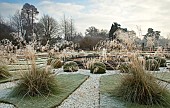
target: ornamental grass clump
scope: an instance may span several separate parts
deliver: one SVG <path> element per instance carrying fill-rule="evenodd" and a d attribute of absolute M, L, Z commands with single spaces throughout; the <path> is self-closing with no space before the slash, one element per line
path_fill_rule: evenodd
<path fill-rule="evenodd" d="M 63 66 L 64 73 L 65 72 L 74 72 L 78 71 L 79 68 L 77 63 L 73 61 L 67 61 L 69 62 L 65 62 Z"/>
<path fill-rule="evenodd" d="M 21 73 L 21 77 L 16 87 L 13 89 L 12 94 L 14 96 L 39 96 L 52 94 L 57 91 L 57 85 L 56 78 L 55 74 L 52 74 L 50 70 L 48 68 L 44 68 L 36 66 L 35 59 L 35 55 L 31 53 L 29 53 L 29 59 L 31 63 L 31 66 L 28 65 L 28 72 L 23 72 Z"/>
<path fill-rule="evenodd" d="M 124 75 L 121 81 L 119 86 L 115 89 L 116 91 L 117 96 L 119 96 L 124 100 L 133 103 L 141 104 L 146 105 L 155 105 L 153 104 L 160 105 L 165 105 L 168 103 L 166 99 L 168 91 L 167 91 L 165 87 L 161 86 L 153 75 L 146 73 L 141 64 L 139 61 L 135 60 L 133 60 L 128 69 L 129 73 L 129 74 Z"/>
<path fill-rule="evenodd" d="M 97 74 L 102 74 L 106 73 L 106 65 L 104 63 L 100 62 L 97 62 L 93 63 L 90 69 L 90 73 Z"/>

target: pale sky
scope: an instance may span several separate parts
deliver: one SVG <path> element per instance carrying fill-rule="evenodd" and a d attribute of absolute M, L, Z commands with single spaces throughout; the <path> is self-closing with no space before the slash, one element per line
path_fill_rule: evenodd
<path fill-rule="evenodd" d="M 161 35 L 165 37 L 166 37 L 169 32 L 170 34 L 170 0 L 0 0 L 0 13 L 4 18 L 8 18 L 9 16 L 14 14 L 17 9 L 19 9 L 20 10 L 25 3 L 28 3 L 33 5 L 37 8 L 40 13 L 37 17 L 40 18 L 43 14 L 47 14 L 53 17 L 58 21 L 60 21 L 64 14 L 68 17 L 72 17 L 74 20 L 77 32 L 82 32 L 84 35 L 84 33 L 87 28 L 91 26 L 94 26 L 99 29 L 106 29 L 109 31 L 112 23 L 117 22 L 122 25 L 123 28 L 128 28 L 128 30 L 135 30 L 138 34 L 136 25 L 140 26 L 142 30 L 142 34 L 144 35 L 149 27 L 153 28 L 156 31 L 161 31 Z"/>

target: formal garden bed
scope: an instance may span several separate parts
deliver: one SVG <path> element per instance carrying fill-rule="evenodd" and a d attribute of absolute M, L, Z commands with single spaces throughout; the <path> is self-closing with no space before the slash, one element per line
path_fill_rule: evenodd
<path fill-rule="evenodd" d="M 169 105 L 165 106 L 151 105 L 144 105 L 138 104 L 127 102 L 122 100 L 116 96 L 115 96 L 114 92 L 116 87 L 120 84 L 122 76 L 123 75 L 117 74 L 114 75 L 102 76 L 100 80 L 100 104 L 101 108 L 161 108 L 165 107 L 163 108 L 169 108 L 170 106 L 170 102 Z M 167 97 L 168 101 L 169 103 L 170 101 L 170 92 Z M 170 75 L 170 73 L 166 73 L 169 75 Z M 163 78 L 164 80 L 164 77 L 160 77 Z M 166 81 L 166 78 L 165 79 Z M 170 88 L 169 89 L 170 91 Z"/>
<path fill-rule="evenodd" d="M 64 74 L 66 75 L 57 75 L 56 79 L 57 83 L 57 90 L 54 94 L 46 95 L 37 96 L 33 97 L 29 96 L 26 97 L 22 96 L 15 96 L 15 97 L 11 95 L 11 92 L 13 88 L 9 88 L 1 90 L 0 93 L 0 102 L 5 103 L 10 103 L 17 107 L 22 108 L 48 108 L 55 107 L 61 104 L 61 102 L 65 99 L 74 91 L 89 77 L 86 75 L 76 74 L 68 75 Z"/>
<path fill-rule="evenodd" d="M 144 108 L 158 108 L 163 106 L 153 105 L 143 105 L 135 103 L 125 101 L 117 97 L 115 89 L 118 85 L 121 85 L 121 80 L 123 76 L 134 74 L 127 69 L 137 65 L 135 64 L 131 66 L 129 65 L 133 63 L 133 54 L 130 55 L 126 54 L 114 54 L 110 56 L 99 56 L 95 54 L 88 54 L 88 56 L 83 56 L 72 58 L 67 57 L 63 58 L 58 55 L 51 56 L 42 58 L 35 56 L 31 51 L 29 56 L 27 55 L 28 58 L 23 59 L 19 59 L 15 62 L 6 65 L 7 69 L 12 76 L 0 80 L 0 84 L 5 84 L 10 86 L 0 88 L 0 103 L 7 103 L 7 108 L 9 104 L 11 104 L 19 108 L 47 108 L 56 107 L 65 108 L 65 104 L 68 107 L 73 107 L 77 108 L 77 103 L 79 107 L 89 107 L 89 105 L 94 107 L 109 108 L 115 107 L 120 108 L 137 108 L 135 107 Z M 140 78 L 145 73 L 151 73 L 155 77 L 158 82 L 163 82 L 162 85 L 166 86 L 170 80 L 170 73 L 165 71 L 167 67 L 160 67 L 160 63 L 158 59 L 152 58 L 149 60 L 143 57 L 143 59 L 141 60 L 146 61 L 146 65 L 144 65 L 144 62 L 140 68 L 138 68 L 134 71 L 135 75 L 139 73 Z M 30 93 L 23 95 L 13 95 L 13 91 L 16 86 L 23 87 L 28 86 L 24 90 Z M 55 79 L 57 83 L 56 87 L 56 91 L 48 90 L 48 87 L 54 86 L 49 82 L 53 82 Z M 40 91 L 44 93 L 44 88 L 40 86 L 45 84 L 47 92 L 46 90 L 44 95 L 36 91 Z M 85 90 L 88 95 L 88 99 L 87 96 L 82 97 Z M 81 100 L 73 101 L 72 98 L 77 98 Z M 168 94 L 167 98 L 170 102 L 170 94 Z M 34 90 L 34 86 L 38 88 L 38 90 Z M 28 87 L 32 87 L 33 90 L 30 92 L 31 89 Z M 140 54 L 136 57 L 142 57 Z M 153 63 L 155 67 L 151 68 Z M 140 85 L 141 88 L 146 85 Z M 142 74 L 140 72 L 142 66 Z M 27 85 L 27 81 L 31 83 Z M 136 89 L 140 89 L 135 85 Z M 152 77 L 145 76 L 152 79 Z M 54 75 L 56 77 L 50 77 Z M 19 82 L 21 82 L 19 86 L 18 85 Z M 13 82 L 17 79 L 18 81 Z M 140 102 L 143 103 L 142 99 Z M 170 107 L 169 105 L 165 107 Z M 86 83 L 86 79 L 88 79 Z M 20 94 L 20 90 L 18 93 Z M 95 106 L 94 104 L 95 99 Z M 165 62 L 162 63 L 165 64 Z M 32 84 L 33 82 L 33 88 Z"/>

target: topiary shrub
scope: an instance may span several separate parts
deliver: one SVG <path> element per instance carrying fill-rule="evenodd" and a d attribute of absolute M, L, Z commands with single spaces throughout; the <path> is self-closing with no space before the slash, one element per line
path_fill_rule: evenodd
<path fill-rule="evenodd" d="M 52 67 L 58 69 L 56 68 L 61 68 L 63 64 L 62 64 L 61 60 L 57 59 L 53 59 L 51 62 Z"/>
<path fill-rule="evenodd" d="M 79 68 L 77 63 L 72 61 L 67 61 L 69 62 L 65 62 L 63 66 L 64 73 L 65 72 L 73 72 L 78 71 Z"/>
<path fill-rule="evenodd" d="M 169 92 L 162 86 L 152 74 L 146 73 L 144 69 L 143 68 L 142 64 L 138 61 L 137 60 L 133 60 L 128 69 L 130 74 L 123 75 L 123 76 L 120 83 L 117 87 L 113 93 L 116 93 L 116 95 L 125 101 L 132 102 L 130 103 L 135 103 L 147 105 L 152 105 L 156 104 L 159 105 L 163 105 L 163 106 L 168 104 L 168 102 L 167 97 Z"/>
<path fill-rule="evenodd" d="M 0 79 L 7 78 L 10 76 L 12 75 L 8 72 L 8 71 L 7 67 L 2 65 L 0 65 Z"/>
<path fill-rule="evenodd" d="M 158 71 L 159 69 L 159 63 L 154 59 L 148 59 L 147 61 L 146 59 L 145 69 L 151 71 Z"/>
<path fill-rule="evenodd" d="M 101 74 L 106 73 L 106 65 L 104 63 L 100 62 L 97 62 L 93 63 L 90 69 L 90 73 L 97 74 Z"/>
<path fill-rule="evenodd" d="M 159 57 L 155 57 L 154 59 L 158 61 L 156 62 L 158 62 L 160 67 L 166 67 L 166 59 Z"/>
<path fill-rule="evenodd" d="M 121 73 L 129 73 L 129 69 L 130 67 L 129 66 L 131 65 L 127 64 L 121 64 L 118 69 L 119 69 Z"/>
<path fill-rule="evenodd" d="M 81 69 L 85 69 L 84 64 L 83 66 L 83 61 L 78 60 L 74 60 L 74 63 L 75 61 L 78 65 L 80 70 Z"/>

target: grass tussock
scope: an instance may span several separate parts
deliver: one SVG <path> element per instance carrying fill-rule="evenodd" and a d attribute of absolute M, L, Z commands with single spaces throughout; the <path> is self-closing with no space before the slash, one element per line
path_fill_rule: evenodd
<path fill-rule="evenodd" d="M 153 76 L 152 74 L 146 73 L 141 64 L 138 60 L 134 59 L 133 59 L 131 64 L 129 66 L 128 70 L 129 74 L 124 76 L 121 81 L 120 85 L 116 88 L 116 92 L 117 96 L 119 96 L 124 100 L 129 102 L 141 104 L 146 105 L 165 105 L 167 104 L 166 97 L 168 92 L 165 87 L 161 86 Z"/>
<path fill-rule="evenodd" d="M 29 54 L 28 52 L 29 56 L 27 54 L 27 56 L 29 59 L 31 63 L 31 66 L 28 66 L 28 70 L 29 70 L 28 72 L 24 72 L 21 74 L 21 78 L 18 84 L 14 89 L 12 93 L 13 96 L 21 95 L 22 96 L 33 96 L 50 94 L 56 91 L 57 89 L 57 82 L 55 76 L 55 74 L 52 74 L 50 70 L 47 68 L 41 68 L 36 66 L 35 60 L 35 56 L 34 54 L 30 52 Z"/>

